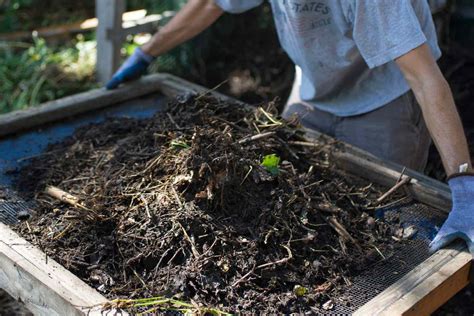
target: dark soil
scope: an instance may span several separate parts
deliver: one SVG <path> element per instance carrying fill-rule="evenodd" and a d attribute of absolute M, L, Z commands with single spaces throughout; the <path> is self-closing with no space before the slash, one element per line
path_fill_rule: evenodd
<path fill-rule="evenodd" d="M 396 243 L 392 237 L 396 229 L 369 216 L 368 205 L 382 193 L 374 186 L 337 170 L 332 164 L 323 143 L 316 143 L 317 148 L 291 144 L 302 139 L 302 133 L 291 123 L 276 121 L 269 113 L 273 108 L 250 110 L 238 104 L 224 103 L 209 97 L 201 96 L 171 103 L 168 112 L 160 113 L 149 119 L 114 119 L 80 129 L 70 138 L 49 148 L 49 153 L 37 158 L 20 172 L 18 186 L 30 197 L 35 196 L 38 204 L 36 217 L 16 228 L 21 234 L 79 277 L 109 297 L 143 298 L 158 295 L 172 296 L 204 306 L 235 312 L 312 312 L 331 299 L 337 302 L 337 293 L 356 275 L 382 259 L 380 252 L 389 257 Z M 68 205 L 43 194 L 47 185 L 54 185 L 78 197 L 89 210 Z M 281 160 L 279 167 L 261 166 L 264 156 L 276 154 Z M 270 136 L 259 140 L 239 141 L 254 134 L 273 132 Z"/>
<path fill-rule="evenodd" d="M 29 316 L 33 315 L 26 309 L 22 303 L 18 302 L 11 297 L 7 293 L 0 289 L 0 316 Z"/>

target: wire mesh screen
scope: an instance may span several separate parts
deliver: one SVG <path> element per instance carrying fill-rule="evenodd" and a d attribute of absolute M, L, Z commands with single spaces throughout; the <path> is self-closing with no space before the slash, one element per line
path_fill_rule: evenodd
<path fill-rule="evenodd" d="M 343 315 L 350 314 L 359 308 L 400 279 L 430 256 L 428 246 L 430 240 L 436 232 L 436 226 L 441 225 L 445 218 L 445 213 L 432 208 L 420 203 L 412 202 L 402 206 L 386 210 L 378 210 L 385 213 L 384 216 L 389 219 L 393 216 L 399 217 L 401 223 L 406 227 L 413 225 L 418 230 L 413 239 L 405 242 L 390 256 L 367 268 L 365 272 L 358 276 L 353 280 L 353 284 L 347 287 L 344 292 L 340 294 L 334 304 L 334 308 L 330 310 L 321 309 L 318 312 L 322 314 L 333 315 Z"/>

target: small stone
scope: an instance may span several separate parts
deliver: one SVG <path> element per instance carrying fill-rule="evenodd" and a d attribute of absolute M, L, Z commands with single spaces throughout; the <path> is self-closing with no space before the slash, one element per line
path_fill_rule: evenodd
<path fill-rule="evenodd" d="M 327 302 L 323 304 L 322 308 L 325 310 L 332 310 L 334 307 L 334 302 L 333 304 L 332 300 L 331 300 L 327 301 Z"/>
<path fill-rule="evenodd" d="M 402 237 L 405 239 L 410 239 L 414 237 L 418 231 L 416 227 L 414 226 L 409 226 L 405 228 L 404 227 Z"/>
<path fill-rule="evenodd" d="M 320 261 L 316 260 L 314 260 L 313 263 L 312 262 L 314 268 L 319 269 L 322 265 L 322 263 Z"/>
<path fill-rule="evenodd" d="M 21 221 L 25 221 L 29 219 L 31 216 L 30 211 L 25 210 L 21 210 L 17 215 L 17 219 Z"/>
<path fill-rule="evenodd" d="M 367 220 L 367 226 L 369 229 L 373 229 L 375 225 L 375 219 L 372 217 L 368 217 Z"/>

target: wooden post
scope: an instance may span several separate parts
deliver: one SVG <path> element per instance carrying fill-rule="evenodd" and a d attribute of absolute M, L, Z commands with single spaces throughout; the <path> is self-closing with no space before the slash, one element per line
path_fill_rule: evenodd
<path fill-rule="evenodd" d="M 96 15 L 99 22 L 96 33 L 97 43 L 97 53 L 96 70 L 98 81 L 105 83 L 111 78 L 114 72 L 118 69 L 120 62 L 120 50 L 123 39 L 124 39 L 122 27 L 122 15 L 125 10 L 125 0 L 95 0 L 96 6 Z"/>

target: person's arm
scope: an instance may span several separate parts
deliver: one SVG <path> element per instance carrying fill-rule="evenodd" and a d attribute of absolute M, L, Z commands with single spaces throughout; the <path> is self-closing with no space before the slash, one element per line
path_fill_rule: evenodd
<path fill-rule="evenodd" d="M 430 245 L 431 251 L 435 251 L 459 238 L 465 240 L 470 251 L 474 257 L 474 176 L 472 172 L 472 166 L 466 139 L 460 119 L 456 109 L 453 97 L 449 86 L 435 61 L 428 45 L 424 44 L 400 57 L 396 61 L 412 89 L 421 108 L 427 126 L 441 156 L 448 178 L 448 182 L 451 190 L 453 206 L 447 219 Z M 467 164 L 467 172 L 462 173 L 459 166 Z"/>
<path fill-rule="evenodd" d="M 460 165 L 468 163 L 468 171 L 472 170 L 472 166 L 465 135 L 454 101 L 450 88 L 439 68 L 427 44 L 423 44 L 397 59 L 396 62 L 411 87 L 420 106 L 426 123 L 435 144 L 441 156 L 446 173 L 449 176 L 459 172 Z"/>
<path fill-rule="evenodd" d="M 114 89 L 124 82 L 138 78 L 144 74 L 152 61 L 157 57 L 165 53 L 202 32 L 220 17 L 224 11 L 215 2 L 215 0 L 189 0 L 187 4 L 162 28 L 154 34 L 150 41 L 135 50 L 133 54 L 126 60 L 113 76 L 111 80 L 106 85 L 106 89 Z"/>
<path fill-rule="evenodd" d="M 216 5 L 214 0 L 189 0 L 187 4 L 161 29 L 155 33 L 150 41 L 142 46 L 142 50 L 147 54 L 156 57 L 165 53 L 202 32 L 218 19 L 224 12 L 218 5 Z"/>

